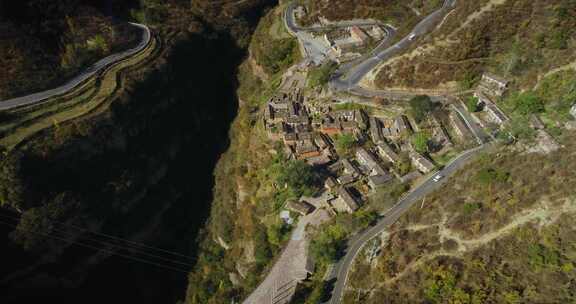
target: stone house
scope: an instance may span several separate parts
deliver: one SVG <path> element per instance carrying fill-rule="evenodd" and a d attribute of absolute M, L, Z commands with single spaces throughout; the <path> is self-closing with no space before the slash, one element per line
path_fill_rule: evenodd
<path fill-rule="evenodd" d="M 307 215 L 314 211 L 315 207 L 310 204 L 304 201 L 291 200 L 286 204 L 286 208 L 303 216 Z"/>
<path fill-rule="evenodd" d="M 468 129 L 462 118 L 456 111 L 452 111 L 450 114 L 450 122 L 456 135 L 460 138 L 465 138 L 468 134 Z"/>
<path fill-rule="evenodd" d="M 435 169 L 435 165 L 428 159 L 419 153 L 413 152 L 414 153 L 410 153 L 410 158 L 414 166 L 420 171 L 424 173 L 426 173 L 430 172 Z"/>
<path fill-rule="evenodd" d="M 477 91 L 483 92 L 492 95 L 496 97 L 500 97 L 507 91 L 510 82 L 503 78 L 490 73 L 485 73 L 482 77 L 477 89 Z"/>
<path fill-rule="evenodd" d="M 492 103 L 488 103 L 485 107 L 485 111 L 488 113 L 488 117 L 490 121 L 500 125 L 504 124 L 508 119 L 506 115 L 498 108 L 496 104 Z"/>
<path fill-rule="evenodd" d="M 357 26 L 352 26 L 350 29 L 350 34 L 353 40 L 354 39 L 360 45 L 367 43 L 370 38 L 362 29 Z"/>
<path fill-rule="evenodd" d="M 352 195 L 346 187 L 340 187 L 337 192 L 339 198 L 333 201 L 333 206 L 337 211 L 342 212 L 352 213 L 360 208 L 357 201 Z"/>
<path fill-rule="evenodd" d="M 379 144 L 378 143 L 377 148 L 378 153 L 382 158 L 386 159 L 391 162 L 394 163 L 398 162 L 400 159 L 399 155 L 393 151 L 393 149 L 385 142 L 383 142 Z"/>

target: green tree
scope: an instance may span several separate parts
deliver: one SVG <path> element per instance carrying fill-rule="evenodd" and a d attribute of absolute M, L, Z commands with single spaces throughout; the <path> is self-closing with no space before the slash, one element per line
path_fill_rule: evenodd
<path fill-rule="evenodd" d="M 528 255 L 531 266 L 536 267 L 541 267 L 552 266 L 557 267 L 561 265 L 561 258 L 559 253 L 555 250 L 547 247 L 541 244 L 531 244 L 528 248 Z"/>
<path fill-rule="evenodd" d="M 400 153 L 399 156 L 400 156 L 400 160 L 399 161 L 395 163 L 395 167 L 398 172 L 398 174 L 403 175 L 401 176 L 408 174 L 412 169 L 412 164 L 410 159 L 408 153 Z"/>
<path fill-rule="evenodd" d="M 425 287 L 424 294 L 426 299 L 432 303 L 447 303 L 449 299 L 451 299 L 455 292 L 456 284 L 456 276 L 452 271 L 443 269 L 444 268 L 439 268 L 431 271 L 431 277 L 424 282 Z"/>
<path fill-rule="evenodd" d="M 20 177 L 21 163 L 21 158 L 18 156 L 9 156 L 0 163 L 0 206 L 10 206 L 16 209 L 20 209 L 24 208 L 25 198 L 26 194 L 24 180 Z"/>
<path fill-rule="evenodd" d="M 282 222 L 279 221 L 269 226 L 267 230 L 268 241 L 272 244 L 276 246 L 280 246 L 282 242 L 286 240 L 287 237 L 290 230 L 289 226 Z"/>
<path fill-rule="evenodd" d="M 503 171 L 498 169 L 488 168 L 484 168 L 476 174 L 476 179 L 479 183 L 488 187 L 488 193 L 490 197 L 492 194 L 492 188 L 493 184 L 498 183 L 502 183 L 506 182 L 509 178 L 509 173 Z"/>
<path fill-rule="evenodd" d="M 370 210 L 372 211 L 366 210 L 362 210 L 357 212 L 354 214 L 355 219 L 358 223 L 360 228 L 365 228 L 375 223 L 378 218 L 378 214 L 376 211 Z"/>
<path fill-rule="evenodd" d="M 303 161 L 297 160 L 299 161 L 292 161 L 277 163 L 276 166 L 277 175 L 276 182 L 282 187 L 285 185 L 292 190 L 294 195 L 297 197 L 304 195 L 311 195 L 315 192 L 317 185 L 317 177 L 312 167 L 307 164 Z"/>
<path fill-rule="evenodd" d="M 319 263 L 329 264 L 335 262 L 340 256 L 345 247 L 347 234 L 348 234 L 345 228 L 339 224 L 333 224 L 320 232 L 312 241 L 310 245 L 310 249 L 311 253 Z"/>
<path fill-rule="evenodd" d="M 26 250 L 36 250 L 57 249 L 66 244 L 59 242 L 54 242 L 46 236 L 69 227 L 62 222 L 74 220 L 79 210 L 80 203 L 76 197 L 69 193 L 65 192 L 58 195 L 54 198 L 46 201 L 41 206 L 28 209 L 23 213 L 17 226 L 11 236 L 14 241 L 19 244 Z M 74 235 L 74 231 L 64 232 Z"/>
<path fill-rule="evenodd" d="M 102 35 L 98 34 L 93 37 L 92 38 L 87 40 L 87 46 L 89 50 L 93 50 L 98 51 L 105 54 L 109 52 L 110 50 L 108 45 L 105 39 Z"/>
<path fill-rule="evenodd" d="M 414 147 L 415 150 L 420 153 L 425 153 L 429 152 L 429 135 L 424 132 L 416 132 L 412 137 L 412 143 Z"/>
<path fill-rule="evenodd" d="M 265 231 L 259 227 L 257 228 L 254 238 L 255 243 L 254 248 L 254 255 L 256 263 L 260 265 L 264 265 L 267 262 L 272 258 L 272 251 Z"/>
<path fill-rule="evenodd" d="M 517 304 L 521 302 L 521 297 L 517 290 L 511 290 L 513 291 L 508 291 L 503 294 L 504 303 L 509 304 Z"/>
<path fill-rule="evenodd" d="M 135 9 L 131 10 L 131 17 L 138 22 L 151 25 L 152 24 L 158 24 L 164 22 L 168 15 L 168 9 L 166 5 L 160 0 L 140 0 L 140 9 Z"/>
<path fill-rule="evenodd" d="M 257 55 L 258 61 L 267 73 L 271 74 L 275 74 L 287 67 L 293 64 L 297 57 L 298 46 L 296 40 L 291 38 L 284 39 L 268 40 L 269 44 L 257 47 L 255 52 Z"/>
<path fill-rule="evenodd" d="M 472 71 L 467 71 L 461 80 L 459 81 L 459 85 L 460 89 L 464 90 L 468 90 L 474 87 L 474 86 L 478 80 L 479 77 L 478 74 Z"/>
<path fill-rule="evenodd" d="M 411 112 L 414 118 L 417 122 L 421 122 L 425 117 L 428 114 L 434 110 L 434 104 L 431 100 L 429 96 L 425 95 L 420 95 L 413 98 L 409 101 L 410 109 L 411 107 Z"/>

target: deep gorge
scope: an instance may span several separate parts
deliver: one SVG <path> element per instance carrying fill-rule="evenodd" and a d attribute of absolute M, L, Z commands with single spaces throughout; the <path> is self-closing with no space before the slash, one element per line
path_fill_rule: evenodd
<path fill-rule="evenodd" d="M 131 88 L 126 96 L 114 102 L 108 117 L 98 122 L 88 134 L 76 136 L 47 152 L 41 146 L 54 135 L 52 129 L 4 159 L 4 165 L 15 168 L 13 177 L 3 177 L 2 187 L 21 187 L 22 191 L 14 195 L 15 200 L 9 201 L 39 220 L 46 217 L 94 231 L 136 241 L 191 257 L 195 256 L 198 236 L 209 213 L 213 184 L 213 171 L 220 154 L 227 149 L 229 127 L 237 112 L 236 83 L 236 70 L 246 53 L 226 31 L 211 31 L 210 34 L 187 34 L 179 38 L 163 65 Z M 1 296 L 3 303 L 27 303 L 48 297 L 62 302 L 91 303 L 127 300 L 134 302 L 173 303 L 184 298 L 188 275 L 116 256 L 98 256 L 95 250 L 57 240 L 38 233 L 22 233 L 17 237 L 32 248 L 26 252 L 14 243 L 9 235 L 13 228 L 2 225 L 2 252 L 0 284 L 5 291 Z M 88 242 L 86 234 L 72 228 L 64 229 L 79 242 Z M 47 225 L 33 228 L 55 233 L 49 218 Z M 17 214 L 11 211 L 2 211 L 4 221 Z"/>

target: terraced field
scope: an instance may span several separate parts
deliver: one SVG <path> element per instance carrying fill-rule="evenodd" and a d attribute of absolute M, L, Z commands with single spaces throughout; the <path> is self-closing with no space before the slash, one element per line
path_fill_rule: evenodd
<path fill-rule="evenodd" d="M 156 36 L 145 49 L 133 56 L 110 66 L 96 76 L 92 77 L 67 94 L 52 99 L 40 105 L 11 110 L 3 113 L 4 122 L 0 127 L 0 143 L 5 149 L 10 150 L 17 146 L 28 138 L 48 128 L 57 127 L 61 124 L 74 120 L 100 114 L 106 110 L 114 100 L 118 98 L 125 87 L 125 76 L 143 69 L 163 52 L 163 43 Z"/>

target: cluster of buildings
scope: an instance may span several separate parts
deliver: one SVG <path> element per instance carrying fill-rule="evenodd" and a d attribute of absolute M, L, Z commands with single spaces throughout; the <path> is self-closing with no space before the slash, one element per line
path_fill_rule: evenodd
<path fill-rule="evenodd" d="M 321 166 L 327 169 L 325 188 L 333 195 L 327 204 L 337 212 L 353 212 L 360 207 L 364 195 L 381 187 L 397 178 L 404 182 L 434 170 L 436 166 L 427 157 L 416 152 L 407 139 L 414 132 L 407 116 L 401 115 L 393 119 L 383 120 L 370 115 L 362 109 L 344 110 L 334 110 L 329 107 L 320 108 L 306 103 L 299 90 L 295 89 L 292 93 L 279 93 L 269 100 L 265 108 L 263 122 L 269 137 L 274 140 L 283 142 L 286 155 L 291 159 L 302 160 L 313 166 Z M 359 145 L 349 157 L 338 155 L 335 146 L 336 139 L 345 134 L 352 135 Z M 286 207 L 303 215 L 311 212 L 314 208 L 305 202 L 290 201 Z M 394 170 L 395 165 L 403 161 L 410 162 L 415 171 L 403 176 Z M 405 157 L 399 156 L 400 152 L 405 152 Z"/>
<path fill-rule="evenodd" d="M 357 53 L 357 50 L 368 45 L 372 41 L 379 41 L 387 35 L 386 31 L 379 25 L 371 25 L 369 26 L 352 26 L 345 28 L 333 30 L 323 34 L 322 37 L 324 43 L 329 46 L 335 57 L 338 58 L 350 53 Z"/>
<path fill-rule="evenodd" d="M 303 102 L 303 97 L 299 88 L 290 93 L 280 93 L 273 97 L 267 104 L 264 111 L 264 124 L 270 138 L 274 140 L 281 140 L 284 144 L 286 154 L 291 158 L 303 160 L 307 161 L 310 165 L 320 165 L 330 162 L 334 156 L 334 152 L 328 139 L 324 136 L 313 130 L 310 116 Z"/>

